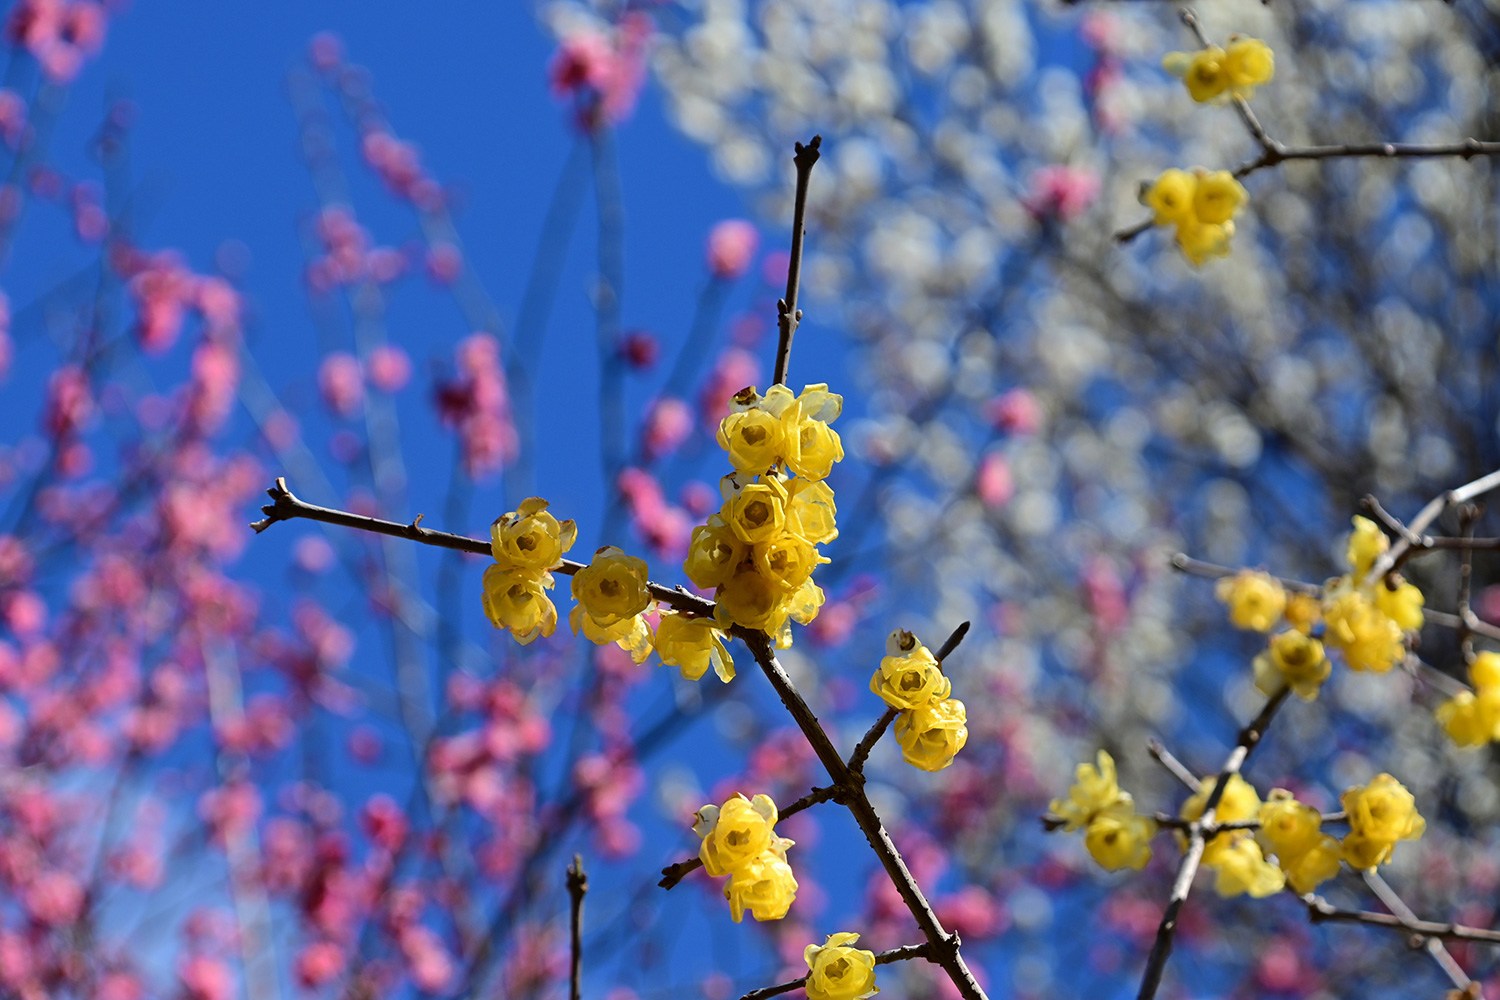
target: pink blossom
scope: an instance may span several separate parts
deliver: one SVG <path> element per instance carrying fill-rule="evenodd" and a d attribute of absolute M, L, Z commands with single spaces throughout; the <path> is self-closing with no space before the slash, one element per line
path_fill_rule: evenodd
<path fill-rule="evenodd" d="M 462 271 L 464 260 L 461 252 L 458 247 L 451 243 L 444 241 L 433 243 L 427 252 L 425 263 L 427 273 L 434 282 L 445 285 L 453 283 Z"/>
<path fill-rule="evenodd" d="M 31 917 L 41 923 L 56 927 L 72 925 L 82 913 L 86 899 L 84 887 L 76 877 L 66 872 L 51 870 L 36 875 L 23 889 L 23 902 Z"/>
<path fill-rule="evenodd" d="M 305 572 L 317 574 L 327 571 L 334 563 L 336 555 L 331 545 L 321 536 L 304 536 L 293 545 L 293 559 L 297 566 Z"/>
<path fill-rule="evenodd" d="M 363 377 L 360 365 L 357 359 L 345 352 L 334 352 L 325 357 L 318 373 L 319 388 L 326 405 L 338 416 L 351 417 L 363 403 Z"/>
<path fill-rule="evenodd" d="M 408 383 L 411 373 L 411 364 L 409 356 L 400 347 L 393 345 L 380 345 L 371 351 L 368 361 L 368 375 L 370 384 L 380 391 L 389 393 L 396 392 Z"/>
<path fill-rule="evenodd" d="M 452 957 L 435 934 L 427 928 L 417 925 L 405 929 L 400 936 L 400 946 L 408 964 L 408 969 L 414 984 L 424 992 L 440 992 L 447 989 L 457 970 Z"/>
<path fill-rule="evenodd" d="M 305 947 L 297 956 L 295 966 L 297 979 L 302 986 L 312 989 L 325 985 L 340 975 L 344 970 L 346 962 L 343 950 L 336 944 L 327 940 L 313 942 Z"/>
<path fill-rule="evenodd" d="M 178 974 L 182 987 L 182 1000 L 230 1000 L 234 993 L 232 973 L 223 961 L 207 955 L 197 954 L 185 958 L 179 965 Z"/>
<path fill-rule="evenodd" d="M 310 62 L 319 71 L 328 72 L 339 67 L 344 59 L 344 48 L 342 40 L 333 32 L 320 32 L 310 40 L 308 53 Z"/>
<path fill-rule="evenodd" d="M 977 471 L 975 485 L 976 494 L 984 505 L 991 509 L 997 509 L 1004 506 L 1013 497 L 1015 489 L 1014 480 L 1008 463 L 1002 454 L 991 452 L 983 457 Z"/>
<path fill-rule="evenodd" d="M 0 89 L 0 136 L 13 150 L 19 147 L 28 129 L 27 113 L 28 109 L 24 99 L 12 89 Z"/>
<path fill-rule="evenodd" d="M 146 997 L 145 988 L 140 979 L 132 973 L 119 970 L 105 972 L 100 978 L 90 1000 L 142 1000 Z"/>
<path fill-rule="evenodd" d="M 254 786 L 242 781 L 235 781 L 207 791 L 200 799 L 198 810 L 200 816 L 208 826 L 214 839 L 222 844 L 233 838 L 243 834 L 253 827 L 261 811 L 261 799 L 258 791 Z"/>
<path fill-rule="evenodd" d="M 386 851 L 393 852 L 399 851 L 408 834 L 408 821 L 400 806 L 387 795 L 377 794 L 366 803 L 362 815 L 362 824 L 366 833 L 375 844 Z"/>
<path fill-rule="evenodd" d="M 1093 203 L 1099 194 L 1100 186 L 1098 177 L 1094 172 L 1084 168 L 1065 165 L 1049 165 L 1032 174 L 1030 189 L 1023 202 L 1033 216 L 1040 219 L 1049 217 L 1068 222 L 1082 215 Z"/>
<path fill-rule="evenodd" d="M 710 232 L 707 245 L 707 264 L 711 274 L 720 279 L 730 280 L 740 277 L 748 270 L 758 247 L 759 236 L 758 231 L 752 223 L 742 219 L 732 219 L 719 222 Z"/>
<path fill-rule="evenodd" d="M 648 409 L 642 433 L 642 449 L 648 461 L 653 461 L 673 452 L 691 435 L 693 424 L 691 410 L 685 402 L 673 397 L 665 397 L 654 401 Z"/>
<path fill-rule="evenodd" d="M 77 432 L 92 418 L 95 408 L 88 377 L 80 367 L 70 364 L 59 367 L 50 378 L 44 414 L 44 425 L 49 434 L 57 439 L 65 439 Z"/>
<path fill-rule="evenodd" d="M 1006 391 L 989 402 L 985 408 L 986 417 L 997 430 L 1016 435 L 1029 435 L 1038 432 L 1042 422 L 1042 408 L 1035 396 L 1027 389 L 1018 387 Z"/>
<path fill-rule="evenodd" d="M 18 590 L 0 600 L 0 620 L 16 635 L 23 638 L 33 638 L 39 636 L 46 623 L 47 612 L 46 605 L 38 594 L 29 590 Z"/>
<path fill-rule="evenodd" d="M 650 17 L 633 10 L 622 17 L 610 36 L 589 28 L 578 30 L 561 41 L 548 70 L 549 83 L 554 94 L 560 97 L 581 98 L 579 125 L 586 129 L 621 122 L 632 111 L 645 78 L 646 47 L 651 33 Z"/>

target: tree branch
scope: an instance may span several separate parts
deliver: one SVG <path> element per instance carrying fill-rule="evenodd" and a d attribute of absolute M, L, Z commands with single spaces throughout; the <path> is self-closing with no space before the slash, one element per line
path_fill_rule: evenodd
<path fill-rule="evenodd" d="M 804 224 L 807 195 L 811 172 L 820 155 L 821 136 L 816 135 L 806 144 L 796 143 L 794 158 L 797 172 L 793 211 L 793 228 L 785 296 L 778 303 L 778 340 L 772 384 L 786 384 L 792 340 L 802 317 L 797 305 L 805 230 Z"/>
<path fill-rule="evenodd" d="M 582 934 L 582 914 L 584 897 L 588 889 L 588 879 L 582 864 L 581 855 L 576 854 L 567 870 L 566 884 L 570 899 L 570 1000 L 581 1000 Z"/>

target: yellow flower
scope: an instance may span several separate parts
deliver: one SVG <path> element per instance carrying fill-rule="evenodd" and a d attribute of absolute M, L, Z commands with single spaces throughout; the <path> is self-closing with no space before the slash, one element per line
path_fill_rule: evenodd
<path fill-rule="evenodd" d="M 486 568 L 482 579 L 484 611 L 493 626 L 509 630 L 520 644 L 528 644 L 538 637 L 552 636 L 557 622 L 557 610 L 544 591 L 553 587 L 553 577 L 545 571 L 539 574 L 519 569 L 508 569 L 497 563 Z"/>
<path fill-rule="evenodd" d="M 769 849 L 732 872 L 724 891 L 731 908 L 731 917 L 737 923 L 741 921 L 747 909 L 757 922 L 784 918 L 794 900 L 798 885 L 792 870 L 781 854 Z"/>
<path fill-rule="evenodd" d="M 1193 174 L 1178 168 L 1164 170 L 1153 183 L 1142 191 L 1141 202 L 1154 212 L 1153 225 L 1165 225 L 1191 220 L 1197 180 Z"/>
<path fill-rule="evenodd" d="M 1487 724 L 1480 707 L 1479 701 L 1472 692 L 1463 691 L 1438 706 L 1435 712 L 1436 721 L 1459 747 L 1475 747 L 1487 744 L 1493 737 L 1492 725 Z"/>
<path fill-rule="evenodd" d="M 1208 226 L 1228 223 L 1248 197 L 1246 190 L 1227 170 L 1204 173 L 1197 179 L 1192 202 L 1193 214 L 1197 221 Z"/>
<path fill-rule="evenodd" d="M 1398 780 L 1383 772 L 1365 786 L 1350 788 L 1339 799 L 1347 814 L 1350 831 L 1343 841 L 1344 860 L 1357 869 L 1368 869 L 1389 860 L 1396 841 L 1418 839 L 1425 829 L 1425 821 L 1416 810 L 1414 797 Z"/>
<path fill-rule="evenodd" d="M 1477 654 L 1469 669 L 1471 681 L 1476 689 L 1500 689 L 1500 654 L 1492 651 L 1484 651 Z"/>
<path fill-rule="evenodd" d="M 581 633 L 597 646 L 613 643 L 630 654 L 634 663 L 643 663 L 649 656 L 652 649 L 652 634 L 643 614 L 638 614 L 607 626 L 601 625 L 579 604 L 570 611 L 569 623 L 575 634 Z"/>
<path fill-rule="evenodd" d="M 922 770 L 933 772 L 947 768 L 965 744 L 968 736 L 965 705 L 957 699 L 949 698 L 901 712 L 895 722 L 895 734 L 905 760 L 910 764 Z"/>
<path fill-rule="evenodd" d="M 875 956 L 872 952 L 851 947 L 859 938 L 858 933 L 840 932 L 828 936 L 823 945 L 808 945 L 804 951 L 804 959 L 809 968 L 805 989 L 808 1000 L 863 1000 L 879 992 L 875 974 Z"/>
<path fill-rule="evenodd" d="M 830 392 L 826 383 L 817 383 L 804 386 L 797 399 L 803 419 L 811 419 L 826 424 L 834 422 L 842 414 L 843 396 Z"/>
<path fill-rule="evenodd" d="M 787 528 L 814 545 L 825 544 L 837 538 L 836 509 L 833 491 L 823 482 L 799 478 L 789 483 L 789 499 L 787 507 Z"/>
<path fill-rule="evenodd" d="M 1357 580 L 1367 575 L 1377 559 L 1389 549 L 1389 539 L 1374 521 L 1362 516 L 1353 516 L 1352 521 L 1354 529 L 1348 541 L 1346 557 L 1351 569 L 1352 576 Z"/>
<path fill-rule="evenodd" d="M 787 488 L 775 477 L 764 477 L 759 481 L 743 486 L 725 502 L 721 513 L 729 528 L 740 541 L 749 545 L 771 541 L 786 528 Z"/>
<path fill-rule="evenodd" d="M 735 470 L 753 475 L 763 473 L 783 460 L 788 454 L 788 447 L 796 442 L 796 424 L 789 426 L 784 419 L 761 408 L 753 408 L 729 413 L 720 424 L 717 436 L 718 444 L 725 449 Z"/>
<path fill-rule="evenodd" d="M 1258 792 L 1237 773 L 1231 775 L 1215 810 L 1215 822 L 1219 824 L 1242 822 L 1258 816 L 1261 804 Z M 1200 779 L 1199 791 L 1186 800 L 1180 810 L 1181 819 L 1197 820 L 1202 817 L 1207 800 L 1217 781 L 1216 775 Z M 1205 863 L 1212 864 L 1217 855 L 1231 846 L 1234 835 L 1233 830 L 1216 834 L 1208 840 L 1204 855 Z"/>
<path fill-rule="evenodd" d="M 825 422 L 804 417 L 797 430 L 799 444 L 794 457 L 788 459 L 788 467 L 799 477 L 814 480 L 824 480 L 830 473 L 833 465 L 843 459 L 844 451 L 839 434 Z"/>
<path fill-rule="evenodd" d="M 491 524 L 491 552 L 497 563 L 506 568 L 540 572 L 555 568 L 576 540 L 577 528 L 573 520 L 558 521 L 548 510 L 548 502 L 540 498 L 532 497 L 522 501 L 517 510 L 499 517 Z"/>
<path fill-rule="evenodd" d="M 809 579 L 787 598 L 783 606 L 789 616 L 800 624 L 805 625 L 814 620 L 825 601 L 825 594 L 822 588 Z"/>
<path fill-rule="evenodd" d="M 773 800 L 765 794 L 758 794 L 751 800 L 737 793 L 721 806 L 706 804 L 697 811 L 693 830 L 702 840 L 699 855 L 709 876 L 719 877 L 743 867 L 777 844 L 780 839 L 773 833 L 778 814 Z"/>
<path fill-rule="evenodd" d="M 1385 583 L 1376 583 L 1373 588 L 1375 604 L 1380 611 L 1396 623 L 1402 631 L 1414 631 L 1421 628 L 1424 620 L 1422 609 L 1425 602 L 1424 596 L 1418 588 L 1409 582 L 1402 581 L 1393 589 Z"/>
<path fill-rule="evenodd" d="M 678 667 L 684 678 L 695 681 L 702 678 L 710 666 L 725 684 L 735 676 L 734 664 L 725 644 L 723 634 L 709 619 L 688 617 L 679 613 L 664 611 L 660 618 L 655 637 L 655 647 L 664 664 Z"/>
<path fill-rule="evenodd" d="M 605 628 L 640 614 L 650 603 L 647 565 L 643 560 L 628 555 L 615 546 L 606 546 L 597 550 L 590 563 L 573 576 L 572 591 L 574 598 L 596 625 Z"/>
<path fill-rule="evenodd" d="M 779 630 L 787 616 L 784 608 L 783 593 L 775 583 L 759 573 L 753 563 L 746 562 L 739 565 L 732 576 L 722 582 L 716 592 L 715 617 L 726 630 L 731 624 L 756 629 L 772 634 Z"/>
<path fill-rule="evenodd" d="M 1242 570 L 1234 576 L 1221 579 L 1216 586 L 1216 595 L 1228 608 L 1230 620 L 1237 628 L 1269 632 L 1282 615 L 1287 603 L 1286 593 L 1279 582 L 1267 573 L 1248 570 Z"/>
<path fill-rule="evenodd" d="M 1066 830 L 1071 831 L 1087 826 L 1097 814 L 1122 801 L 1129 806 L 1131 797 L 1120 790 L 1117 781 L 1116 765 L 1109 753 L 1101 749 L 1097 752 L 1096 764 L 1082 763 L 1076 766 L 1074 783 L 1069 790 L 1067 799 L 1054 799 L 1048 806 L 1050 812 L 1064 819 Z"/>
<path fill-rule="evenodd" d="M 1287 685 L 1302 699 L 1312 701 L 1331 672 L 1331 665 L 1327 659 L 1321 642 L 1299 631 L 1287 630 L 1272 637 L 1265 652 L 1256 657 L 1253 662 L 1254 678 L 1257 689 L 1270 697 Z"/>
<path fill-rule="evenodd" d="M 1140 870 L 1149 862 L 1152 855 L 1150 841 L 1158 829 L 1154 819 L 1135 813 L 1128 796 L 1097 812 L 1089 822 L 1085 834 L 1085 846 L 1096 862 L 1110 871 L 1125 869 Z"/>
<path fill-rule="evenodd" d="M 1321 620 L 1321 602 L 1317 595 L 1301 591 L 1288 594 L 1283 616 L 1288 625 L 1304 633 L 1310 633 L 1315 625 Z"/>
<path fill-rule="evenodd" d="M 1205 863 L 1216 871 L 1215 889 L 1221 896 L 1228 897 L 1247 894 L 1254 898 L 1263 898 L 1279 891 L 1285 886 L 1285 876 L 1279 867 L 1268 862 L 1256 840 L 1245 831 L 1238 831 L 1224 848 L 1216 852 L 1212 862 L 1204 855 Z"/>
<path fill-rule="evenodd" d="M 816 566 L 824 564 L 830 561 L 818 553 L 812 544 L 799 535 L 784 531 L 775 537 L 754 547 L 752 554 L 760 573 L 784 591 L 794 591 L 810 578 Z"/>
<path fill-rule="evenodd" d="M 1169 53 L 1162 61 L 1163 68 L 1173 75 L 1183 79 L 1193 100 L 1200 103 L 1210 102 L 1224 95 L 1230 86 L 1230 78 L 1225 66 L 1226 53 L 1223 49 L 1215 46 L 1189 53 L 1179 52 Z"/>
<path fill-rule="evenodd" d="M 1342 857 L 1340 841 L 1331 835 L 1320 834 L 1313 846 L 1300 855 L 1293 861 L 1282 860 L 1282 866 L 1288 884 L 1295 893 L 1302 894 L 1313 892 L 1319 884 L 1331 878 L 1338 873 Z"/>
<path fill-rule="evenodd" d="M 1331 600 L 1325 600 L 1324 613 L 1326 625 L 1324 640 L 1341 651 L 1348 666 L 1357 671 L 1387 672 L 1404 657 L 1405 649 L 1402 631 L 1396 622 L 1378 609 L 1362 592 L 1355 590 L 1336 590 L 1331 593 Z"/>
<path fill-rule="evenodd" d="M 750 550 L 731 532 L 721 516 L 714 514 L 703 524 L 693 530 L 684 566 L 685 573 L 699 587 L 710 588 L 718 586 L 731 576 Z"/>
<path fill-rule="evenodd" d="M 1317 810 L 1299 801 L 1286 789 L 1273 789 L 1259 811 L 1260 828 L 1255 835 L 1263 849 L 1275 855 L 1284 865 L 1316 847 L 1321 835 L 1321 815 Z"/>
<path fill-rule="evenodd" d="M 1183 254 L 1194 267 L 1201 267 L 1209 258 L 1227 256 L 1230 252 L 1230 242 L 1236 229 L 1232 221 L 1219 224 L 1202 223 L 1195 219 L 1189 219 L 1178 223 L 1176 231 L 1176 241 Z"/>
<path fill-rule="evenodd" d="M 948 698 L 951 693 L 951 680 L 942 673 L 940 665 L 930 650 L 918 642 L 902 656 L 888 655 L 882 659 L 871 680 L 870 687 L 891 708 L 907 710 Z"/>
<path fill-rule="evenodd" d="M 1231 88 L 1240 96 L 1248 98 L 1253 93 L 1253 89 L 1270 81 L 1274 74 L 1274 54 L 1266 43 L 1257 39 L 1247 37 L 1232 39 L 1225 53 L 1223 64 Z"/>

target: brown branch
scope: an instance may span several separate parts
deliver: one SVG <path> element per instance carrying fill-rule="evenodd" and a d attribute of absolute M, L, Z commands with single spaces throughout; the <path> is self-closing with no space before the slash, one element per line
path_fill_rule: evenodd
<path fill-rule="evenodd" d="M 583 867 L 580 855 L 576 854 L 567 870 L 566 884 L 570 899 L 570 1000 L 581 1000 L 582 936 L 582 918 L 583 900 L 588 888 L 588 879 Z"/>
<path fill-rule="evenodd" d="M 274 502 L 261 508 L 266 517 L 250 525 L 257 533 L 262 532 L 277 522 L 301 518 L 410 540 L 447 549 L 489 556 L 492 550 L 488 541 L 421 527 L 422 514 L 405 524 L 307 503 L 294 495 L 286 485 L 285 477 L 278 477 L 267 493 Z M 681 587 L 671 587 L 651 582 L 648 589 L 653 599 L 687 614 L 710 618 L 714 611 L 714 602 L 696 595 Z M 551 572 L 572 576 L 585 567 L 585 563 L 564 559 Z"/>
<path fill-rule="evenodd" d="M 778 341 L 774 369 L 773 384 L 786 384 L 792 340 L 802 317 L 797 305 L 805 230 L 804 224 L 807 195 L 811 172 L 820 155 L 821 136 L 815 135 L 807 144 L 795 143 L 794 161 L 797 172 L 793 211 L 793 228 L 785 296 L 778 303 Z"/>
<path fill-rule="evenodd" d="M 1474 500 L 1500 487 L 1500 469 L 1440 495 L 1428 502 L 1408 524 L 1404 533 L 1372 566 L 1368 580 L 1379 579 L 1392 569 L 1399 567 L 1413 546 L 1411 539 L 1416 537 L 1420 538 L 1427 528 L 1446 510 Z"/>
<path fill-rule="evenodd" d="M 778 660 L 769 638 L 761 632 L 737 629 L 736 633 L 744 640 L 783 704 L 834 781 L 843 791 L 842 801 L 849 810 L 926 939 L 928 947 L 926 957 L 943 969 L 961 997 L 967 1000 L 986 1000 L 986 995 L 968 968 L 961 954 L 959 936 L 945 929 L 910 872 L 866 794 L 860 777 L 852 772 L 811 710 L 798 692 Z"/>
<path fill-rule="evenodd" d="M 908 945 L 875 954 L 875 964 L 880 965 L 920 958 L 928 958 L 931 946 L 927 943 Z M 798 979 L 755 990 L 743 995 L 739 1000 L 763 1000 L 767 998 L 788 993 L 805 986 L 807 982 L 807 976 Z"/>
<path fill-rule="evenodd" d="M 1310 894 L 1302 897 L 1308 911 L 1309 920 L 1314 923 L 1335 922 L 1348 922 L 1365 924 L 1370 926 L 1407 932 L 1419 945 L 1430 939 L 1458 940 L 1489 945 L 1500 945 L 1500 930 L 1473 927 L 1451 922 L 1439 922 L 1415 919 L 1374 911 L 1339 909 L 1320 896 Z"/>
<path fill-rule="evenodd" d="M 1143 974 L 1138 1000 L 1150 1000 L 1155 997 L 1174 941 L 1179 914 L 1188 897 L 1206 845 L 1205 830 L 1211 828 L 1217 807 L 1231 778 L 1239 773 L 1249 755 L 1259 743 L 1266 729 L 1290 692 L 1290 688 L 1283 688 L 1269 699 L 1255 718 L 1241 730 L 1235 746 L 1229 754 L 1205 803 L 1201 817 L 1188 831 L 1188 847 L 1181 862 Z"/>

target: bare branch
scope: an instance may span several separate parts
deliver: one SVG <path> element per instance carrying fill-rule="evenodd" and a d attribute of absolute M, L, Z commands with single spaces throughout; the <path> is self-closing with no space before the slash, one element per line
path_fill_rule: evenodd
<path fill-rule="evenodd" d="M 801 319 L 801 313 L 797 306 L 805 228 L 804 223 L 808 188 L 812 169 L 820 157 L 821 136 L 816 135 L 806 144 L 796 143 L 794 158 L 797 172 L 793 211 L 793 228 L 785 297 L 778 302 L 778 342 L 774 369 L 773 384 L 786 384 L 792 340 Z"/>
<path fill-rule="evenodd" d="M 567 870 L 566 884 L 570 899 L 570 1000 L 581 1000 L 582 934 L 582 914 L 584 897 L 588 889 L 588 879 L 582 864 L 581 855 L 576 854 Z"/>

